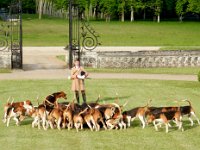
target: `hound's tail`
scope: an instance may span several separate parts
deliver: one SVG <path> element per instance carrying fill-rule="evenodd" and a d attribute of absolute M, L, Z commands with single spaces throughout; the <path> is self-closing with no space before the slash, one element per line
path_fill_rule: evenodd
<path fill-rule="evenodd" d="M 96 101 L 97 104 L 100 99 L 100 93 Z"/>
<path fill-rule="evenodd" d="M 36 99 L 39 107 L 39 96 L 37 96 L 37 99 Z"/>
<path fill-rule="evenodd" d="M 77 115 L 80 115 L 86 112 L 88 108 L 86 108 Z"/>
<path fill-rule="evenodd" d="M 188 100 L 186 99 L 181 101 L 188 102 L 191 107 L 191 102 Z"/>
<path fill-rule="evenodd" d="M 147 108 L 149 107 L 151 102 L 152 102 L 151 98 L 150 101 L 149 99 L 146 106 L 143 106 Z"/>

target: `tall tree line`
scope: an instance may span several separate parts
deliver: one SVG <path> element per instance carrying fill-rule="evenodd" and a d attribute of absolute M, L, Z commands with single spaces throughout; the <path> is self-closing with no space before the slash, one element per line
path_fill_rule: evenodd
<path fill-rule="evenodd" d="M 194 16 L 198 19 L 200 12 L 200 0 L 72 0 L 79 4 L 80 9 L 82 16 L 88 19 L 103 19 L 108 22 L 113 19 L 114 20 L 119 20 L 123 22 L 126 20 L 130 20 L 132 22 L 138 19 L 142 20 L 151 19 L 160 22 L 161 19 L 177 18 L 181 21 L 189 15 Z M 68 4 L 69 0 L 22 0 L 23 4 L 23 9 L 25 13 L 35 13 L 39 14 L 39 19 L 42 19 L 42 15 L 46 15 L 62 17 L 68 17 Z M 0 7 L 3 6 L 11 0 L 5 0 L 0 2 Z"/>

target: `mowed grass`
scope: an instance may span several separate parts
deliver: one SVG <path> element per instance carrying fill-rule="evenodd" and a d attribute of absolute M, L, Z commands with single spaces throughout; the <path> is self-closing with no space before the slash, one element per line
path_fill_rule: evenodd
<path fill-rule="evenodd" d="M 92 132 L 86 128 L 78 133 L 73 129 L 70 131 L 66 130 L 58 131 L 57 129 L 44 131 L 36 128 L 32 129 L 31 126 L 32 119 L 26 119 L 18 128 L 12 120 L 9 127 L 6 127 L 1 121 L 0 126 L 0 144 L 2 150 L 7 149 L 23 150 L 28 149 L 75 149 L 73 150 L 82 149 L 104 149 L 106 150 L 115 149 L 119 150 L 124 149 L 150 150 L 155 149 L 170 150 L 168 149 L 177 150 L 181 149 L 188 150 L 196 150 L 200 148 L 199 142 L 200 126 L 196 124 L 192 127 L 190 127 L 190 123 L 186 117 L 183 124 L 185 131 L 183 132 L 179 131 L 175 128 L 170 128 L 170 132 L 166 135 L 164 126 L 157 133 L 151 125 L 142 130 L 139 120 L 135 120 L 127 130 L 120 130 Z M 174 100 L 190 99 L 195 109 L 198 116 L 200 116 L 200 105 L 199 101 L 200 93 L 200 84 L 197 82 L 171 81 L 143 80 L 104 80 L 90 79 L 86 80 L 87 96 L 88 101 L 94 101 L 100 93 L 101 97 L 100 103 L 110 103 L 115 101 L 115 93 L 118 92 L 120 101 L 118 103 L 123 104 L 128 100 L 128 104 L 123 110 L 127 110 L 134 107 L 146 105 L 148 99 L 152 99 L 152 106 L 166 106 L 177 105 Z M 7 81 L 0 81 L 0 114 L 3 115 L 3 106 L 6 102 L 8 97 L 10 96 L 14 97 L 15 101 L 29 99 L 33 101 L 34 105 L 37 105 L 36 98 L 39 94 L 39 101 L 42 102 L 47 95 L 57 91 L 63 90 L 68 93 L 68 101 L 72 100 L 73 94 L 70 90 L 71 80 L 21 80 L 17 81 L 13 80 Z M 183 105 L 188 103 L 180 103 Z M 60 99 L 59 101 L 64 101 Z"/>
<path fill-rule="evenodd" d="M 182 67 L 178 68 L 129 68 L 131 69 L 121 68 L 122 69 L 118 68 L 88 68 L 86 69 L 90 72 L 101 73 L 133 73 L 150 74 L 174 74 L 179 75 L 177 74 L 184 75 L 197 75 L 200 70 L 200 68 L 198 67 Z"/>
<path fill-rule="evenodd" d="M 11 69 L 6 69 L 0 68 L 0 73 L 11 73 L 12 72 Z"/>
<path fill-rule="evenodd" d="M 179 45 L 178 49 L 194 49 L 200 49 L 200 41 L 199 43 L 200 35 L 200 22 L 185 22 L 181 23 L 177 21 L 178 22 L 164 22 L 158 23 L 151 21 L 146 21 L 124 22 L 124 23 L 117 21 L 106 22 L 104 21 L 90 21 L 90 26 L 96 30 L 100 35 L 99 41 L 101 42 L 102 46 L 164 46 L 164 49 L 171 49 L 175 46 L 175 50 Z M 62 19 L 47 17 L 43 17 L 42 21 L 38 19 L 36 15 L 23 15 L 23 38 L 24 46 L 64 46 L 68 45 L 69 32 L 67 19 Z"/>

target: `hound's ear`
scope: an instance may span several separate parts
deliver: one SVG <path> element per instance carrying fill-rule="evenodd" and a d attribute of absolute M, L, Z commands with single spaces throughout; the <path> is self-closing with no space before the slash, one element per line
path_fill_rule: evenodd
<path fill-rule="evenodd" d="M 111 110 L 114 111 L 115 111 L 115 107 L 111 107 Z"/>
<path fill-rule="evenodd" d="M 70 105 L 70 102 L 67 106 L 66 104 L 66 110 L 69 109 Z"/>
<path fill-rule="evenodd" d="M 64 94 L 64 91 L 60 91 L 61 94 Z"/>

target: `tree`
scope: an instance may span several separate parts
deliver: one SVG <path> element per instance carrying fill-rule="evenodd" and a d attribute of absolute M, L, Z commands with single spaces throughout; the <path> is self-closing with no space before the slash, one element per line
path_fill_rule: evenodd
<path fill-rule="evenodd" d="M 116 12 L 115 6 L 116 8 L 116 1 L 114 0 L 101 0 L 100 3 L 101 7 L 101 11 L 104 13 L 106 20 L 106 22 L 109 22 L 111 18 L 111 15 L 114 14 L 115 10 Z"/>
<path fill-rule="evenodd" d="M 36 3 L 35 5 L 35 0 L 22 0 L 22 6 L 23 10 L 22 8 L 23 12 L 24 13 L 35 13 Z"/>
<path fill-rule="evenodd" d="M 118 11 L 121 16 L 121 21 L 124 22 L 125 10 L 125 0 L 119 0 L 118 9 Z"/>
<path fill-rule="evenodd" d="M 7 8 L 10 4 L 11 1 L 9 0 L 1 0 L 0 3 L 0 8 Z"/>
<path fill-rule="evenodd" d="M 134 15 L 140 7 L 140 4 L 138 0 L 128 0 L 127 3 L 128 7 L 130 11 L 130 20 L 132 23 L 135 19 Z"/>
<path fill-rule="evenodd" d="M 149 6 L 149 1 L 147 0 L 138 0 L 138 4 L 137 2 L 139 8 L 143 11 L 143 18 L 145 21 L 146 17 L 146 10 Z"/>
<path fill-rule="evenodd" d="M 182 23 L 183 17 L 183 15 L 185 15 L 187 11 L 188 0 L 177 0 L 176 5 L 176 12 L 179 16 L 179 19 Z"/>
<path fill-rule="evenodd" d="M 199 14 L 200 12 L 200 0 L 188 0 L 188 3 L 187 12 L 190 12 Z"/>
<path fill-rule="evenodd" d="M 160 15 L 162 7 L 163 1 L 164 0 L 155 0 L 154 4 L 155 14 L 157 17 L 157 21 L 159 24 L 160 20 Z"/>

